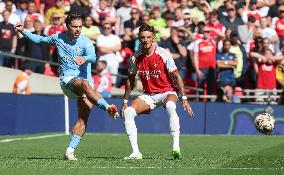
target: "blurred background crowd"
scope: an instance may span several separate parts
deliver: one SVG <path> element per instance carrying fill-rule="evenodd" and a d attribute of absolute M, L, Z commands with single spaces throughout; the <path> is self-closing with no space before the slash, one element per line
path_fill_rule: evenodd
<path fill-rule="evenodd" d="M 52 62 L 58 62 L 56 48 L 44 45 L 38 45 L 33 43 L 14 31 L 13 25 L 19 22 L 23 23 L 26 30 L 44 36 L 49 36 L 66 30 L 64 19 L 68 13 L 78 13 L 84 16 L 84 25 L 81 32 L 92 40 L 96 49 L 98 62 L 93 65 L 94 72 L 95 86 L 98 91 L 106 93 L 105 96 L 109 96 L 111 87 L 124 88 L 125 77 L 115 75 L 127 75 L 128 60 L 131 55 L 141 47 L 138 38 L 138 29 L 141 24 L 149 24 L 155 28 L 156 45 L 166 48 L 171 53 L 185 83 L 188 86 L 204 89 L 203 93 L 209 95 L 218 95 L 217 101 L 235 102 L 233 97 L 242 94 L 242 89 L 260 89 L 271 90 L 284 88 L 284 0 L 174 0 L 60 0 L 1 0 L 0 5 L 0 51 L 29 57 Z M 46 63 L 44 64 L 21 59 L 16 60 L 0 54 L 0 66 L 21 69 L 28 69 L 34 72 L 52 76 L 58 76 L 58 67 Z M 262 95 L 260 90 L 256 95 Z M 187 91 L 192 94 L 192 89 Z"/>

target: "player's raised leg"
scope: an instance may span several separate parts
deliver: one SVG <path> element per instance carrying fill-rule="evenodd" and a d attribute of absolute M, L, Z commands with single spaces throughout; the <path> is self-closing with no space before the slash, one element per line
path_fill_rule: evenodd
<path fill-rule="evenodd" d="M 130 106 L 125 108 L 126 109 L 122 111 L 125 122 L 124 122 L 129 141 L 132 148 L 132 154 L 127 157 L 124 158 L 126 159 L 142 159 L 142 155 L 139 150 L 137 139 L 137 129 L 134 118 L 138 115 L 146 111 L 150 110 L 150 108 L 148 104 L 138 97 L 138 98 L 135 99 Z"/>
<path fill-rule="evenodd" d="M 114 105 L 109 105 L 104 99 L 101 95 L 101 94 L 96 91 L 92 88 L 87 80 L 79 79 L 74 82 L 75 92 L 78 94 L 85 94 L 90 102 L 93 104 L 97 105 L 100 108 L 106 111 L 114 118 L 115 118 L 119 117 L 119 113 L 117 111 L 117 107 Z"/>
<path fill-rule="evenodd" d="M 66 150 L 65 158 L 68 160 L 77 160 L 77 159 L 74 154 L 74 152 L 81 139 L 84 134 L 86 130 L 89 114 L 93 106 L 93 104 L 86 98 L 78 98 L 77 102 L 78 110 L 78 119 L 74 126 L 72 130 L 72 134 L 68 148 Z"/>
<path fill-rule="evenodd" d="M 176 111 L 176 104 L 178 100 L 177 96 L 174 94 L 169 94 L 164 101 L 164 104 L 166 108 L 169 118 L 170 130 L 172 137 L 173 142 L 172 149 L 173 147 L 172 154 L 175 159 L 180 158 L 181 155 L 179 142 L 180 130 L 180 125 L 179 118 Z"/>

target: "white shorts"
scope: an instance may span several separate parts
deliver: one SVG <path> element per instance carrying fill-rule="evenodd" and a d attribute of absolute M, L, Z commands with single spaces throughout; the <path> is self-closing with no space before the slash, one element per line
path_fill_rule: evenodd
<path fill-rule="evenodd" d="M 76 80 L 81 79 L 82 79 L 86 80 L 86 79 L 74 76 L 69 76 L 67 77 L 63 77 L 63 78 L 60 84 L 61 88 L 63 92 L 68 98 L 75 99 L 79 97 L 86 97 L 86 95 L 84 94 L 81 96 L 77 95 L 74 91 L 74 84 L 73 84 Z M 92 88 L 93 88 L 93 85 L 87 80 L 88 81 Z"/>
<path fill-rule="evenodd" d="M 177 96 L 178 99 L 177 93 L 174 91 L 167 91 L 167 92 L 152 94 L 143 94 L 139 96 L 137 96 L 145 102 L 145 103 L 149 105 L 151 110 L 164 104 L 163 103 L 163 102 L 169 94 L 173 94 Z"/>

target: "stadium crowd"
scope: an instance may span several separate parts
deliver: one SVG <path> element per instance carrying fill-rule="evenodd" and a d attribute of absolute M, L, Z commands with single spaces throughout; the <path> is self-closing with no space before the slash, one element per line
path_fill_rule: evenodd
<path fill-rule="evenodd" d="M 112 86 L 123 87 L 125 79 L 113 75 L 118 74 L 127 75 L 128 60 L 135 51 L 139 50 L 138 29 L 141 24 L 149 24 L 155 28 L 156 44 L 168 50 L 171 54 L 186 84 L 204 89 L 207 95 L 218 94 L 220 101 L 232 102 L 233 97 L 241 88 L 250 89 L 284 89 L 284 0 L 169 0 L 51 0 L 6 0 L 0 2 L 0 47 L 0 51 L 9 52 L 42 60 L 58 62 L 56 48 L 47 46 L 35 44 L 14 31 L 14 24 L 19 22 L 24 24 L 25 29 L 40 35 L 48 36 L 66 30 L 64 19 L 67 13 L 78 13 L 84 16 L 84 25 L 81 32 L 91 39 L 96 47 L 97 57 L 99 61 L 95 67 L 94 79 L 98 81 L 95 85 L 101 92 L 106 92 L 106 96 L 110 96 L 109 92 Z M 58 76 L 58 67 L 47 64 L 38 63 L 25 60 L 21 60 L 18 64 L 20 69 L 29 69 L 34 72 L 52 76 Z M 0 54 L 0 66 L 15 67 L 15 59 L 8 58 Z"/>

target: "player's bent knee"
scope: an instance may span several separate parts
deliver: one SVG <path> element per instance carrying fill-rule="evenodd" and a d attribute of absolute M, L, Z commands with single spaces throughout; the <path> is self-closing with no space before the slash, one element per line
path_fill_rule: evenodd
<path fill-rule="evenodd" d="M 122 112 L 124 113 L 125 121 L 130 120 L 134 120 L 134 118 L 137 114 L 136 115 L 136 110 L 132 107 L 128 107 Z"/>
<path fill-rule="evenodd" d="M 82 81 L 81 85 L 82 89 L 86 90 L 84 91 L 88 90 L 88 89 L 90 86 L 88 81 L 84 80 L 85 81 Z"/>
<path fill-rule="evenodd" d="M 178 117 L 176 111 L 176 103 L 172 101 L 168 101 L 165 106 L 167 111 L 168 111 L 169 117 Z"/>

